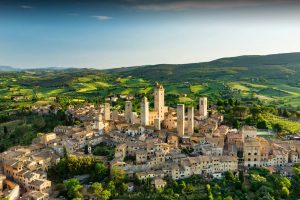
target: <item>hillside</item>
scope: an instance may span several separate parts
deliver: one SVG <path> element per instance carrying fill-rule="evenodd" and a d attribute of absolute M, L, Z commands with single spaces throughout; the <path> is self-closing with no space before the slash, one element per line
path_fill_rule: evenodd
<path fill-rule="evenodd" d="M 0 106 L 5 110 L 13 105 L 20 105 L 24 106 L 32 104 L 32 99 L 36 103 L 47 103 L 52 101 L 56 97 L 68 97 L 72 101 L 100 99 L 110 95 L 127 94 L 139 94 L 151 96 L 153 86 L 156 81 L 162 82 L 166 89 L 167 99 L 174 101 L 197 103 L 194 99 L 199 96 L 204 95 L 209 96 L 209 101 L 215 101 L 219 98 L 227 98 L 231 97 L 247 101 L 259 101 L 266 102 L 286 107 L 296 107 L 300 105 L 300 53 L 291 53 L 262 56 L 244 56 L 228 58 L 224 58 L 209 62 L 176 65 L 166 64 L 146 66 L 121 68 L 107 70 L 85 69 L 49 68 L 32 70 L 10 71 L 0 72 L 0 97 L 1 101 Z M 22 96 L 18 102 L 12 100 L 16 96 Z"/>
<path fill-rule="evenodd" d="M 107 70 L 107 72 L 114 73 L 123 76 L 136 76 L 151 80 L 189 81 L 205 81 L 209 79 L 228 80 L 239 80 L 252 78 L 273 79 L 281 79 L 286 81 L 297 80 L 300 76 L 300 53 L 288 53 L 286 54 L 278 54 L 263 56 L 244 56 L 225 58 L 203 63 L 196 63 L 176 65 L 166 64 L 137 67 L 131 67 Z"/>

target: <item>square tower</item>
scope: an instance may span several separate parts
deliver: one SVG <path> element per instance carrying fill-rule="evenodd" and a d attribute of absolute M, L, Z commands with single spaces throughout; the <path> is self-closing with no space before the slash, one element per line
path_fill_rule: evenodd
<path fill-rule="evenodd" d="M 154 129 L 157 131 L 161 130 L 161 123 L 159 118 L 155 118 L 154 121 Z"/>
<path fill-rule="evenodd" d="M 208 115 L 207 110 L 207 97 L 200 97 L 199 100 L 199 113 L 201 117 L 206 118 L 207 118 Z"/>
<path fill-rule="evenodd" d="M 157 83 L 155 88 L 154 91 L 154 109 L 157 113 L 158 111 L 158 116 L 161 121 L 164 120 L 164 106 L 165 108 L 164 99 L 164 90 L 163 86 Z"/>
<path fill-rule="evenodd" d="M 177 107 L 177 130 L 178 134 L 180 137 L 184 136 L 184 132 L 185 126 L 184 127 L 185 115 L 185 109 L 184 104 L 178 104 Z"/>
<path fill-rule="evenodd" d="M 144 97 L 141 103 L 141 125 L 144 126 L 148 126 L 149 124 L 149 103 L 147 97 Z"/>
<path fill-rule="evenodd" d="M 119 114 L 118 110 L 113 110 L 112 113 L 112 120 L 114 120 L 114 121 L 118 120 Z"/>
<path fill-rule="evenodd" d="M 105 103 L 104 106 L 104 119 L 106 120 L 110 120 L 111 119 L 110 114 L 111 116 L 110 109 L 110 104 L 109 103 Z"/>
<path fill-rule="evenodd" d="M 132 111 L 132 102 L 130 101 L 126 101 L 125 104 L 125 114 L 124 112 L 126 122 L 129 123 L 131 123 L 131 117 L 132 113 L 131 115 Z"/>
<path fill-rule="evenodd" d="M 190 107 L 188 108 L 187 123 L 187 132 L 189 136 L 192 136 L 194 132 L 194 107 Z"/>

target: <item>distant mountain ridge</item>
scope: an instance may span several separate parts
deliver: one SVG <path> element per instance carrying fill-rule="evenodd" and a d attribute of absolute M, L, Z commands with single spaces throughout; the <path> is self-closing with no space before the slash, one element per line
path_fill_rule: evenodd
<path fill-rule="evenodd" d="M 0 66 L 0 73 L 1 71 L 4 72 L 15 71 L 19 71 L 22 69 L 18 68 L 17 68 L 9 66 Z"/>
<path fill-rule="evenodd" d="M 121 76 L 132 76 L 139 77 L 150 80 L 156 80 L 161 81 L 165 80 L 170 81 L 205 81 L 209 79 L 232 80 L 234 79 L 239 80 L 246 78 L 284 79 L 291 79 L 293 80 L 300 79 L 300 53 L 287 53 L 283 54 L 275 54 L 262 56 L 258 55 L 243 56 L 223 58 L 208 62 L 184 64 L 164 64 L 135 67 L 118 68 L 114 69 L 105 70 L 106 72 L 115 74 Z"/>
<path fill-rule="evenodd" d="M 271 79 L 282 80 L 285 82 L 294 82 L 300 80 L 300 52 L 296 52 L 294 53 L 289 53 L 266 55 L 251 55 L 232 57 L 222 58 L 208 62 L 181 64 L 163 64 L 126 67 L 100 70 L 92 68 L 74 68 L 52 67 L 34 69 L 24 68 L 17 68 L 6 66 L 0 66 L 0 71 L 21 71 L 32 70 L 39 71 L 48 70 L 52 71 L 53 70 L 57 71 L 61 70 L 65 72 L 76 73 L 80 73 L 84 72 L 89 73 L 96 71 L 102 72 L 108 75 L 124 77 L 128 76 L 139 77 L 147 80 L 158 81 L 167 81 L 176 82 L 180 81 L 201 82 L 212 80 L 239 80 L 256 78 L 261 79 Z"/>
<path fill-rule="evenodd" d="M 34 70 L 38 71 L 39 70 L 61 70 L 76 69 L 76 68 L 64 67 L 47 67 L 37 68 L 27 67 L 21 68 L 9 66 L 0 66 L 0 73 L 1 71 L 4 72 L 8 72 L 19 71 Z M 78 69 L 83 69 L 81 68 L 77 68 Z"/>

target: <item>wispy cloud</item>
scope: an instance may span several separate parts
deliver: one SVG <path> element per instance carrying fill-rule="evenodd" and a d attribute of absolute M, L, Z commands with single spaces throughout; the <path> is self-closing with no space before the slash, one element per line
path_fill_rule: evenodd
<path fill-rule="evenodd" d="M 229 8 L 244 7 L 264 5 L 284 4 L 288 4 L 296 1 L 293 0 L 263 0 L 265 1 L 259 0 L 204 0 L 187 0 L 183 1 L 175 0 L 157 0 L 152 2 L 148 1 L 135 1 L 127 0 L 127 2 L 132 4 L 136 9 L 154 11 L 176 11 L 194 9 L 216 9 Z"/>
<path fill-rule="evenodd" d="M 20 8 L 27 9 L 32 9 L 34 7 L 27 5 L 20 5 Z"/>
<path fill-rule="evenodd" d="M 113 18 L 109 16 L 99 15 L 95 15 L 97 16 L 91 16 L 94 18 L 100 21 L 107 20 L 109 20 Z"/>

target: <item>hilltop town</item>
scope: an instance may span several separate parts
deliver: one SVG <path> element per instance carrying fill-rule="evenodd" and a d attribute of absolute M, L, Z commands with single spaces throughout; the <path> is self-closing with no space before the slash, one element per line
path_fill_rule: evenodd
<path fill-rule="evenodd" d="M 156 84 L 154 91 L 154 107 L 150 108 L 151 103 L 145 96 L 141 99 L 139 112 L 134 112 L 132 102 L 125 101 L 125 110 L 121 112 L 113 107 L 108 102 L 100 105 L 86 104 L 78 107 L 70 106 L 65 114 L 74 119 L 79 120 L 80 124 L 72 126 L 58 126 L 54 128 L 53 132 L 41 134 L 33 140 L 30 146 L 15 146 L 0 154 L 1 161 L 0 182 L 1 196 L 7 197 L 11 200 L 20 199 L 29 199 L 42 200 L 55 198 L 54 184 L 47 175 L 48 170 L 59 163 L 66 153 L 80 157 L 92 156 L 101 161 L 111 169 L 117 169 L 123 172 L 128 179 L 127 192 L 135 191 L 134 179 L 136 178 L 142 181 L 150 179 L 154 188 L 161 189 L 165 187 L 167 183 L 166 179 L 181 180 L 197 175 L 209 180 L 222 178 L 226 172 L 230 171 L 234 176 L 238 176 L 241 172 L 246 173 L 250 168 L 263 167 L 273 173 L 278 173 L 285 177 L 290 177 L 294 173 L 292 167 L 294 163 L 300 162 L 300 140 L 288 140 L 270 139 L 260 136 L 256 128 L 252 126 L 243 126 L 239 129 L 234 129 L 223 122 L 223 115 L 212 107 L 208 109 L 208 97 L 199 97 L 199 108 L 178 104 L 176 108 L 166 106 L 164 85 Z M 92 154 L 93 147 L 99 144 L 103 144 L 114 147 L 114 155 L 112 159 L 108 159 L 104 156 L 96 156 Z"/>

